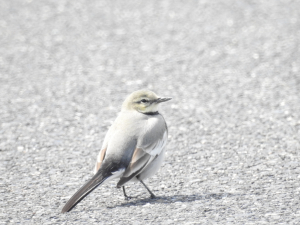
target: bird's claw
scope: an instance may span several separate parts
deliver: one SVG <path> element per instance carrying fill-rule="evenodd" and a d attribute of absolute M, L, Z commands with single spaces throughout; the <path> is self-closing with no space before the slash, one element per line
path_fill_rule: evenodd
<path fill-rule="evenodd" d="M 156 197 L 153 193 L 150 197 L 151 199 L 155 199 Z"/>

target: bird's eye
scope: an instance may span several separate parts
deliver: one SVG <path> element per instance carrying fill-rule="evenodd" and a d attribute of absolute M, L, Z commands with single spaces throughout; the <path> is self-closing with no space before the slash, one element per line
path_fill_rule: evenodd
<path fill-rule="evenodd" d="M 143 103 L 147 103 L 149 101 L 146 99 L 142 99 L 141 102 Z"/>

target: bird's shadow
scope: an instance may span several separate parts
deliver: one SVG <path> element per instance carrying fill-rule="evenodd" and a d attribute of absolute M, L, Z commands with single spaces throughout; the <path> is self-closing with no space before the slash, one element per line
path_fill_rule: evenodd
<path fill-rule="evenodd" d="M 148 204 L 168 204 L 178 202 L 191 202 L 199 200 L 212 199 L 219 199 L 231 197 L 232 197 L 238 194 L 224 193 L 211 193 L 209 194 L 201 194 L 203 195 L 197 194 L 183 195 L 163 196 L 159 196 L 153 199 L 151 198 L 143 198 L 141 199 L 137 197 L 134 197 L 129 200 L 126 200 L 126 202 L 112 206 L 107 206 L 107 208 L 127 207 L 132 206 L 142 206 Z"/>

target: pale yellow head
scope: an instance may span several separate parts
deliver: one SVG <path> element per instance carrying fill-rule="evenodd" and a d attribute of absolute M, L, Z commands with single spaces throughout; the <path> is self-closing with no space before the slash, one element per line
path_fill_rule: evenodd
<path fill-rule="evenodd" d="M 122 110 L 135 110 L 142 113 L 150 113 L 157 112 L 159 103 L 171 100 L 171 98 L 162 98 L 157 96 L 154 92 L 147 90 L 139 90 L 132 93 L 127 97 L 122 106 Z"/>

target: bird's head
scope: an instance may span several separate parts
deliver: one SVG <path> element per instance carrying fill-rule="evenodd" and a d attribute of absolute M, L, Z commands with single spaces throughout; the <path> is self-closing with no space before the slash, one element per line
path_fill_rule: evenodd
<path fill-rule="evenodd" d="M 154 92 L 147 90 L 139 90 L 132 93 L 127 97 L 122 106 L 122 110 L 135 110 L 142 113 L 153 113 L 158 111 L 158 107 L 159 103 L 171 100 L 171 98 L 166 98 L 158 97 Z"/>

